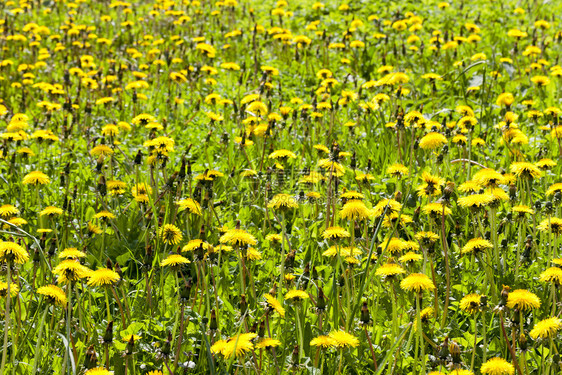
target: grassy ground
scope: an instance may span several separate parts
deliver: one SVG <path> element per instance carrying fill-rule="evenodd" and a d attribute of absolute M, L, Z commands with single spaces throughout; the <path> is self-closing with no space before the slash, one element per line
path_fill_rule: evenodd
<path fill-rule="evenodd" d="M 2 317 L 0 374 L 238 374 L 319 373 L 384 374 L 557 374 L 562 367 L 559 353 L 562 213 L 560 96 L 561 2 L 503 1 L 298 2 L 196 1 L 20 1 L 1 1 L 0 32 L 0 313 Z"/>

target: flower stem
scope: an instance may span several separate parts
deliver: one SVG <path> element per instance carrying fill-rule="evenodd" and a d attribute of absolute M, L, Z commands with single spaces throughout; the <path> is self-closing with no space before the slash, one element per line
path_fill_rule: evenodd
<path fill-rule="evenodd" d="M 6 362 L 7 354 L 7 348 L 8 336 L 10 328 L 10 305 L 11 297 L 10 293 L 11 275 L 11 265 L 9 262 L 7 265 L 7 290 L 6 297 L 5 318 L 4 337 L 2 354 L 2 358 L 0 370 L 0 375 L 4 375 L 4 370 Z"/>
<path fill-rule="evenodd" d="M 43 313 L 42 318 L 40 324 L 37 342 L 35 348 L 33 365 L 32 374 L 36 374 L 40 359 L 41 348 L 43 329 L 46 316 L 49 310 L 50 309 L 46 308 Z"/>

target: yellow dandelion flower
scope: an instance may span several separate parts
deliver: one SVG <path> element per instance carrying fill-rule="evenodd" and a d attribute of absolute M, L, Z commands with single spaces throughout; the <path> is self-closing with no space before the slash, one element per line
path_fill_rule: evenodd
<path fill-rule="evenodd" d="M 87 283 L 90 286 L 100 286 L 113 285 L 119 281 L 120 277 L 118 273 L 110 269 L 106 268 L 101 268 L 96 270 L 89 273 L 89 279 Z"/>
<path fill-rule="evenodd" d="M 329 336 L 333 341 L 333 346 L 338 348 L 357 347 L 359 344 L 359 340 L 353 335 L 349 333 L 342 330 L 334 331 L 330 332 Z"/>
<path fill-rule="evenodd" d="M 535 324 L 534 328 L 530 332 L 529 334 L 533 339 L 542 338 L 542 339 L 551 338 L 555 336 L 562 326 L 562 320 L 557 317 L 552 317 L 543 320 Z"/>
<path fill-rule="evenodd" d="M 255 237 L 244 230 L 240 229 L 230 229 L 225 234 L 220 237 L 219 241 L 221 244 L 225 244 L 241 246 L 248 245 L 256 245 L 257 241 Z"/>
<path fill-rule="evenodd" d="M 47 175 L 42 172 L 38 171 L 34 171 L 25 175 L 22 182 L 23 184 L 38 185 L 42 185 L 50 183 L 50 179 Z"/>
<path fill-rule="evenodd" d="M 183 236 L 180 229 L 176 226 L 172 224 L 166 224 L 160 228 L 159 234 L 165 244 L 175 245 L 182 241 Z"/>
<path fill-rule="evenodd" d="M 46 297 L 51 304 L 58 304 L 62 306 L 66 306 L 67 302 L 67 298 L 65 293 L 62 289 L 55 285 L 47 285 L 37 289 L 37 293 L 42 295 Z"/>
<path fill-rule="evenodd" d="M 482 374 L 489 375 L 513 375 L 515 370 L 513 365 L 505 360 L 499 357 L 495 357 L 490 359 L 485 363 L 481 366 L 480 370 Z"/>
<path fill-rule="evenodd" d="M 435 287 L 432 281 L 427 275 L 419 273 L 414 273 L 409 275 L 401 281 L 400 285 L 402 289 L 409 291 L 414 291 L 419 293 L 425 290 L 434 290 Z"/>
<path fill-rule="evenodd" d="M 507 303 L 508 308 L 526 311 L 527 310 L 536 309 L 540 307 L 541 303 L 539 297 L 535 294 L 527 290 L 523 289 L 519 289 L 513 291 L 509 293 Z"/>
<path fill-rule="evenodd" d="M 9 264 L 15 263 L 16 264 L 23 264 L 29 260 L 29 255 L 26 249 L 20 245 L 16 243 L 7 241 L 0 241 L 0 261 L 5 262 Z"/>

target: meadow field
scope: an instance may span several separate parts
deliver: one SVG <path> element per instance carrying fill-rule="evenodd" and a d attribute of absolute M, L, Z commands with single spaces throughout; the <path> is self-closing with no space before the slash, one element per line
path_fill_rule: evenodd
<path fill-rule="evenodd" d="M 562 329 L 562 60 L 562 2 L 543 0 L 368 1 L 250 0 L 0 0 L 0 374 L 145 375 L 206 374 L 351 374 L 552 375 L 562 373 L 559 345 Z"/>

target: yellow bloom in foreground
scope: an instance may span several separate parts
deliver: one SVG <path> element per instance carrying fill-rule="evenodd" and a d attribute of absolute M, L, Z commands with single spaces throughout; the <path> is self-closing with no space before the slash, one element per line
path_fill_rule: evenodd
<path fill-rule="evenodd" d="M 200 204 L 196 201 L 190 198 L 186 198 L 188 199 L 183 199 L 175 203 L 179 206 L 178 211 L 179 212 L 186 210 L 187 210 L 191 213 L 201 216 L 201 209 Z"/>
<path fill-rule="evenodd" d="M 429 203 L 425 205 L 422 209 L 423 212 L 428 215 L 440 216 L 444 214 L 445 216 L 449 215 L 453 214 L 452 213 L 451 209 L 447 207 L 443 204 L 435 202 L 431 203 Z"/>
<path fill-rule="evenodd" d="M 282 344 L 281 343 L 279 340 L 270 338 L 264 338 L 256 344 L 256 348 L 260 349 L 265 348 L 272 348 L 277 347 Z"/>
<path fill-rule="evenodd" d="M 113 373 L 114 372 L 110 371 L 107 370 L 103 367 L 97 367 L 86 371 L 85 375 L 112 375 Z"/>
<path fill-rule="evenodd" d="M 489 241 L 485 239 L 479 238 L 475 238 L 470 240 L 469 240 L 467 244 L 461 249 L 461 253 L 463 254 L 470 253 L 475 253 L 475 254 L 486 251 L 486 249 L 490 249 L 493 248 L 493 244 Z"/>
<path fill-rule="evenodd" d="M 337 331 L 333 331 L 328 335 L 333 341 L 333 346 L 338 347 L 336 348 L 357 347 L 359 344 L 359 340 L 353 335 L 342 330 Z"/>
<path fill-rule="evenodd" d="M 562 192 L 562 183 L 555 183 L 549 187 L 546 193 L 547 196 L 553 195 L 558 192 Z"/>
<path fill-rule="evenodd" d="M 371 212 L 361 200 L 350 200 L 345 204 L 340 212 L 340 216 L 344 219 L 353 220 L 357 220 L 361 221 L 369 217 Z"/>
<path fill-rule="evenodd" d="M 478 294 L 472 293 L 474 294 L 469 294 L 462 298 L 460 304 L 460 308 L 464 311 L 471 314 L 475 313 L 479 311 L 480 305 L 481 296 Z"/>
<path fill-rule="evenodd" d="M 94 271 L 89 274 L 89 279 L 87 284 L 91 286 L 102 286 L 114 284 L 121 279 L 118 273 L 110 269 L 105 268 L 101 268 Z"/>
<path fill-rule="evenodd" d="M 7 204 L 0 206 L 0 217 L 5 218 L 13 217 L 14 216 L 19 215 L 20 211 L 14 206 L 10 204 Z"/>
<path fill-rule="evenodd" d="M 37 171 L 33 171 L 24 176 L 22 183 L 24 184 L 39 185 L 47 184 L 50 182 L 50 178 L 45 174 L 43 172 Z"/>
<path fill-rule="evenodd" d="M 409 172 L 407 167 L 399 163 L 396 163 L 389 166 L 386 171 L 389 175 L 400 178 L 403 176 L 407 176 Z"/>
<path fill-rule="evenodd" d="M 517 162 L 510 165 L 510 169 L 517 177 L 529 179 L 540 178 L 542 174 L 541 170 L 537 166 L 532 163 L 526 162 Z"/>
<path fill-rule="evenodd" d="M 84 252 L 80 251 L 75 248 L 65 248 L 59 255 L 59 259 L 74 259 L 83 258 L 87 256 Z"/>
<path fill-rule="evenodd" d="M 11 297 L 15 297 L 19 292 L 19 288 L 18 285 L 11 282 L 10 285 L 10 295 Z M 2 281 L 0 281 L 0 296 L 5 297 L 7 294 L 7 283 Z"/>
<path fill-rule="evenodd" d="M 461 207 L 470 208 L 479 208 L 484 207 L 488 205 L 494 201 L 494 195 L 487 193 L 482 194 L 476 194 L 470 195 L 466 197 L 462 197 L 458 199 L 458 203 Z"/>
<path fill-rule="evenodd" d="M 190 263 L 190 261 L 186 258 L 178 254 L 171 254 L 165 259 L 161 262 L 161 266 L 170 266 L 174 267 Z"/>
<path fill-rule="evenodd" d="M 339 227 L 335 226 L 337 227 L 330 227 L 325 230 L 322 234 L 323 239 L 338 239 L 351 237 L 348 231 L 343 228 Z"/>
<path fill-rule="evenodd" d="M 400 274 L 404 274 L 406 272 L 405 271 L 402 267 L 397 264 L 392 263 L 388 263 L 381 266 L 377 269 L 375 273 L 377 276 L 381 276 L 386 278 L 390 278 Z"/>
<path fill-rule="evenodd" d="M 227 358 L 229 358 L 233 355 L 240 356 L 252 350 L 254 346 L 251 341 L 258 335 L 254 333 L 244 333 L 233 337 L 228 340 L 220 352 Z"/>
<path fill-rule="evenodd" d="M 549 219 L 544 219 L 536 228 L 542 231 L 549 231 L 549 230 L 556 235 L 558 235 L 562 234 L 562 219 L 554 217 L 553 217 Z"/>
<path fill-rule="evenodd" d="M 288 150 L 282 149 L 272 152 L 268 157 L 271 159 L 277 160 L 278 159 L 285 160 L 291 158 L 289 159 L 294 159 L 297 157 L 296 154 Z"/>
<path fill-rule="evenodd" d="M 562 269 L 558 267 L 551 267 L 543 271 L 540 275 L 540 280 L 544 282 L 553 282 L 558 285 L 562 285 Z"/>
<path fill-rule="evenodd" d="M 40 287 L 37 291 L 37 293 L 43 295 L 48 299 L 50 303 L 56 304 L 60 304 L 62 306 L 66 306 L 67 302 L 67 298 L 65 293 L 62 289 L 55 285 L 45 285 L 47 286 Z"/>
<path fill-rule="evenodd" d="M 285 295 L 284 299 L 287 300 L 293 300 L 298 301 L 306 299 L 310 298 L 309 297 L 308 293 L 304 291 L 300 290 L 289 290 Z"/>
<path fill-rule="evenodd" d="M 13 242 L 5 241 L 0 241 L 0 261 L 10 263 L 22 264 L 29 260 L 29 255 L 25 248 Z"/>
<path fill-rule="evenodd" d="M 172 224 L 165 224 L 160 230 L 160 236 L 162 239 L 164 243 L 169 244 L 175 245 L 182 241 L 183 236 L 179 228 L 176 226 Z"/>
<path fill-rule="evenodd" d="M 481 366 L 481 373 L 488 375 L 510 375 L 514 374 L 514 366 L 510 363 L 503 359 L 498 357 L 490 359 L 485 363 Z"/>
<path fill-rule="evenodd" d="M 530 332 L 530 336 L 534 339 L 540 338 L 544 339 L 546 338 L 550 338 L 556 335 L 558 331 L 562 326 L 562 320 L 557 317 L 550 317 L 552 318 L 545 319 L 535 324 L 534 328 Z"/>
<path fill-rule="evenodd" d="M 325 348 L 329 348 L 335 346 L 336 344 L 335 340 L 328 336 L 321 335 L 311 340 L 310 345 L 313 346 L 319 347 L 325 349 Z"/>
<path fill-rule="evenodd" d="M 421 292 L 425 290 L 434 290 L 435 286 L 432 281 L 427 275 L 419 273 L 413 273 L 408 276 L 403 280 L 401 281 L 400 285 L 402 289 L 409 291 Z"/>
<path fill-rule="evenodd" d="M 60 208 L 59 208 L 52 206 L 48 206 L 39 213 L 39 216 L 45 216 L 52 217 L 56 216 L 61 215 L 63 214 L 63 210 Z"/>
<path fill-rule="evenodd" d="M 281 304 L 276 298 L 269 294 L 265 294 L 264 296 L 269 307 L 277 312 L 281 317 L 285 317 L 285 310 L 282 306 Z"/>
<path fill-rule="evenodd" d="M 451 375 L 473 375 L 475 374 L 471 371 L 466 369 L 455 369 L 448 374 Z M 439 374 L 438 372 L 437 374 Z"/>
<path fill-rule="evenodd" d="M 268 208 L 277 209 L 285 209 L 298 208 L 299 206 L 295 198 L 292 196 L 288 194 L 276 194 L 268 204 L 267 206 Z"/>
<path fill-rule="evenodd" d="M 221 244 L 238 245 L 240 246 L 245 245 L 256 245 L 257 241 L 255 237 L 244 230 L 240 229 L 230 229 L 225 234 L 220 237 L 219 241 Z"/>
<path fill-rule="evenodd" d="M 74 282 L 80 279 L 88 277 L 91 271 L 91 270 L 86 267 L 82 265 L 77 261 L 73 260 L 64 260 L 51 271 L 55 274 L 59 276 L 59 282 L 65 282 L 69 281 Z"/>
<path fill-rule="evenodd" d="M 541 304 L 539 297 L 535 294 L 524 289 L 519 289 L 513 291 L 509 293 L 507 303 L 507 307 L 512 309 L 525 310 L 529 310 L 539 308 Z"/>
<path fill-rule="evenodd" d="M 435 132 L 430 132 L 421 139 L 419 143 L 419 147 L 425 150 L 431 150 L 436 149 L 443 146 L 443 145 L 447 143 L 447 138 L 443 135 L 439 133 Z"/>

